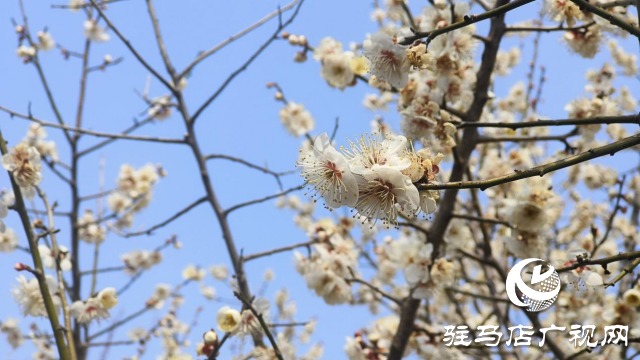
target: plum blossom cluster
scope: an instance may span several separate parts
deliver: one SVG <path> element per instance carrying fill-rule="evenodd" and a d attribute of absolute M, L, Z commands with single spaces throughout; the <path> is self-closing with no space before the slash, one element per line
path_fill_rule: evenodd
<path fill-rule="evenodd" d="M 112 192 L 107 199 L 109 206 L 114 213 L 118 215 L 118 219 L 114 225 L 119 228 L 132 227 L 134 215 L 148 206 L 153 197 L 153 188 L 160 178 L 166 176 L 166 171 L 159 165 L 148 164 L 138 169 L 128 164 L 122 164 L 119 175 L 116 181 L 117 187 Z"/>
<path fill-rule="evenodd" d="M 15 301 L 19 306 L 23 315 L 25 316 L 42 317 L 48 317 L 41 291 L 38 283 L 38 279 L 34 278 L 28 280 L 25 276 L 21 275 L 16 279 L 18 283 L 11 291 L 11 293 Z M 56 280 L 51 275 L 46 275 L 45 280 L 47 283 L 55 310 L 58 312 L 61 304 L 60 294 L 57 293 L 58 285 Z"/>
<path fill-rule="evenodd" d="M 69 311 L 71 316 L 77 320 L 80 324 L 87 324 L 94 320 L 98 321 L 109 318 L 110 316 L 109 310 L 113 309 L 118 304 L 118 295 L 115 288 L 109 287 L 98 292 L 96 296 L 90 298 L 84 301 L 77 301 L 71 304 Z"/>
<path fill-rule="evenodd" d="M 350 141 L 349 148 L 341 147 L 339 151 L 334 148 L 327 134 L 323 133 L 315 139 L 312 150 L 302 153 L 297 165 L 303 169 L 301 175 L 312 190 L 312 198 L 322 197 L 327 208 L 337 208 L 344 206 L 354 208 L 358 215 L 373 221 L 381 220 L 383 224 L 394 224 L 400 215 L 413 217 L 421 211 L 429 215 L 435 211 L 438 193 L 434 191 L 419 191 L 414 184 L 421 181 L 432 182 L 440 170 L 438 165 L 444 156 L 441 154 L 433 155 L 427 147 L 416 151 L 409 145 L 406 136 L 387 135 L 383 139 L 378 136 L 363 136 L 355 142 Z"/>
<path fill-rule="evenodd" d="M 20 188 L 23 195 L 29 199 L 33 199 L 35 195 L 36 191 L 35 187 L 42 181 L 42 167 L 40 154 L 36 148 L 22 141 L 14 147 L 6 154 L 2 156 L 2 164 L 5 170 L 9 171 Z"/>

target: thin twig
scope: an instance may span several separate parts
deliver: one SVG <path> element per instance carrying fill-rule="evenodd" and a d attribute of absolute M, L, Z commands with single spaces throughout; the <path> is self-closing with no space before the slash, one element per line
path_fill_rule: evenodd
<path fill-rule="evenodd" d="M 149 228 L 145 230 L 140 231 L 131 233 L 126 233 L 124 236 L 128 238 L 129 237 L 144 235 L 151 235 L 152 232 L 169 224 L 180 217 L 199 205 L 207 201 L 207 197 L 202 197 L 181 210 L 166 220 Z"/>
<path fill-rule="evenodd" d="M 263 330 L 270 342 L 274 351 L 276 357 L 280 360 L 284 360 L 280 350 L 274 337 L 272 333 L 264 319 L 262 314 L 257 312 L 257 311 L 250 302 L 246 299 L 238 292 L 234 292 L 234 294 L 243 304 L 247 309 L 249 309 L 258 320 Z"/>
<path fill-rule="evenodd" d="M 234 211 L 244 207 L 267 201 L 287 194 L 296 191 L 303 189 L 306 185 L 299 185 L 301 186 L 294 187 L 276 194 L 271 195 L 258 199 L 253 200 L 235 205 L 225 210 L 225 214 L 227 215 Z"/>
<path fill-rule="evenodd" d="M 122 134 L 108 133 L 73 127 L 72 126 L 62 125 L 44 121 L 36 118 L 31 115 L 25 115 L 0 106 L 0 111 L 3 111 L 13 116 L 32 121 L 44 127 L 49 127 L 61 129 L 82 134 L 86 134 L 98 137 L 103 137 L 113 139 L 121 139 L 141 141 L 178 144 L 184 144 L 186 143 L 184 139 L 179 139 L 163 138 L 143 136 L 137 136 Z"/>
<path fill-rule="evenodd" d="M 181 78 L 189 74 L 195 66 L 208 57 L 214 54 L 234 41 L 244 36 L 267 22 L 271 19 L 292 8 L 300 0 L 295 0 L 287 5 L 267 15 L 255 23 L 236 34 L 231 36 L 212 48 L 199 54 L 195 60 L 186 67 L 183 71 L 179 73 L 177 77 Z"/>
<path fill-rule="evenodd" d="M 316 239 L 311 241 L 303 242 L 283 247 L 270 250 L 263 252 L 257 253 L 242 257 L 242 261 L 247 262 L 259 258 L 267 256 L 296 249 L 302 247 L 308 247 L 317 243 Z"/>

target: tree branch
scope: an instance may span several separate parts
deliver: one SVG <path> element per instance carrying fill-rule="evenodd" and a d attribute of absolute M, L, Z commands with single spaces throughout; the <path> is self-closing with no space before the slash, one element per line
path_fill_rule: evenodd
<path fill-rule="evenodd" d="M 100 15 L 105 21 L 108 27 L 112 29 L 116 35 L 125 45 L 141 64 L 152 74 L 164 85 L 171 91 L 174 92 L 175 88 L 144 60 L 144 59 L 132 45 L 129 40 L 125 38 L 119 30 L 115 27 L 111 21 L 100 7 L 95 0 L 89 0 L 92 6 L 97 10 Z"/>
<path fill-rule="evenodd" d="M 90 130 L 47 122 L 36 118 L 31 115 L 26 115 L 18 113 L 4 107 L 0 106 L 0 111 L 4 111 L 12 116 L 32 121 L 44 127 L 49 127 L 61 129 L 83 134 L 86 134 L 98 137 L 103 137 L 113 139 L 122 139 L 139 141 L 156 142 L 162 143 L 183 144 L 187 142 L 183 139 L 162 138 L 143 136 L 137 136 L 122 134 L 107 133 Z"/>
<path fill-rule="evenodd" d="M 478 188 L 482 190 L 498 185 L 536 176 L 543 176 L 548 173 L 555 171 L 583 162 L 606 155 L 613 155 L 619 151 L 635 146 L 640 144 L 640 134 L 637 134 L 611 144 L 589 150 L 580 154 L 576 155 L 547 164 L 535 167 L 528 170 L 520 171 L 486 180 L 468 181 L 456 181 L 439 184 L 416 184 L 419 190 L 456 189 L 463 189 Z"/>
<path fill-rule="evenodd" d="M 634 115 L 602 117 L 597 117 L 582 119 L 571 119 L 549 120 L 540 120 L 528 122 L 509 123 L 503 122 L 463 122 L 456 124 L 458 129 L 473 127 L 478 128 L 483 127 L 516 129 L 547 126 L 557 126 L 580 125 L 605 124 L 636 124 L 640 125 L 640 114 Z"/>
<path fill-rule="evenodd" d="M 196 59 L 185 68 L 182 72 L 177 75 L 179 79 L 189 74 L 193 69 L 197 65 L 208 57 L 214 54 L 234 41 L 244 36 L 267 22 L 271 19 L 292 8 L 300 0 L 295 0 L 287 5 L 269 14 L 252 25 L 223 41 L 219 44 L 210 49 L 199 54 Z"/>
<path fill-rule="evenodd" d="M 12 173 L 8 172 L 15 196 L 15 211 L 18 213 L 27 238 L 31 255 L 35 268 L 34 273 L 38 282 L 46 311 L 54 336 L 59 355 L 61 360 L 70 360 L 70 353 L 65 340 L 65 330 L 60 325 L 57 314 L 45 276 L 42 260 L 38 247 L 37 240 L 32 227 L 31 222 L 27 213 L 20 187 L 15 180 Z M 4 155 L 8 153 L 5 141 L 0 131 L 0 152 Z M 64 293 L 59 296 L 65 296 Z"/>

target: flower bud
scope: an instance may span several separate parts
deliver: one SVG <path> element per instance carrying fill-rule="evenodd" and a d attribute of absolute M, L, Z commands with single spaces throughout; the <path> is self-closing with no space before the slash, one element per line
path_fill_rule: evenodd
<path fill-rule="evenodd" d="M 306 52 L 302 51 L 299 51 L 295 53 L 294 58 L 294 62 L 296 62 L 301 63 L 306 61 L 307 60 L 307 56 Z"/>
<path fill-rule="evenodd" d="M 31 270 L 31 268 L 25 264 L 19 262 L 14 265 L 14 269 L 17 271 L 25 271 Z"/>
<path fill-rule="evenodd" d="M 215 345 L 217 342 L 218 338 L 216 333 L 214 330 L 210 330 L 203 335 L 203 338 L 205 345 Z"/>
<path fill-rule="evenodd" d="M 290 45 L 297 45 L 299 40 L 299 39 L 297 35 L 290 34 L 287 39 Z"/>

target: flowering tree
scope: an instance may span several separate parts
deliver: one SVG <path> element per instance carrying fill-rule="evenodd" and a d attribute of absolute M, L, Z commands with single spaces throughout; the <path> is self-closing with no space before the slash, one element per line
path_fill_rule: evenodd
<path fill-rule="evenodd" d="M 302 352 L 302 345 L 311 341 L 316 322 L 295 320 L 296 307 L 283 289 L 270 300 L 256 292 L 244 264 L 267 260 L 270 255 L 293 251 L 294 267 L 310 289 L 329 306 L 367 306 L 372 317 L 341 344 L 350 360 L 430 358 L 631 358 L 639 354 L 640 277 L 635 270 L 640 262 L 638 226 L 640 211 L 640 167 L 619 168 L 595 160 L 609 155 L 628 160 L 639 150 L 637 103 L 627 86 L 613 87 L 617 72 L 628 82 L 638 76 L 637 56 L 626 52 L 615 38 L 640 37 L 634 1 L 544 0 L 541 19 L 509 24 L 506 14 L 520 7 L 539 9 L 533 0 L 459 1 L 433 0 L 420 9 L 401 0 L 376 1 L 372 17 L 380 30 L 347 48 L 329 36 L 316 42 L 285 30 L 304 9 L 303 0 L 295 0 L 197 56 L 182 70 L 175 69 L 164 41 L 153 1 L 145 1 L 164 68 L 153 66 L 118 27 L 118 19 L 110 14 L 120 0 L 73 0 L 57 7 L 84 17 L 85 50 L 76 52 L 59 45 L 48 30 L 30 22 L 21 0 L 21 15 L 15 23 L 18 57 L 36 72 L 54 116 L 51 120 L 0 102 L 0 111 L 29 124 L 24 140 L 1 138 L 2 164 L 11 182 L 0 198 L 0 218 L 14 211 L 20 223 L 0 222 L 2 263 L 27 253 L 32 260 L 15 262 L 16 280 L 11 293 L 24 317 L 47 319 L 26 329 L 14 314 L 2 313 L 0 329 L 13 349 L 30 339 L 37 359 L 91 360 L 96 347 L 130 346 L 132 360 L 144 357 L 151 343 L 158 342 L 159 359 L 218 358 L 222 353 L 240 359 L 321 359 L 324 347 L 319 341 Z M 340 128 L 318 129 L 310 110 L 286 98 L 284 89 L 276 82 L 267 85 L 283 105 L 278 116 L 285 130 L 302 141 L 296 170 L 277 171 L 228 154 L 205 154 L 202 144 L 208 135 L 198 133 L 196 124 L 227 87 L 270 46 L 283 39 L 295 49 L 294 62 L 305 63 L 310 55 L 321 64 L 321 75 L 329 86 L 347 92 L 353 86 L 366 86 L 376 93 L 365 97 L 364 106 L 373 111 L 394 107 L 400 120 L 397 130 L 378 117 L 371 132 L 349 140 L 336 140 Z M 229 284 L 234 297 L 223 301 L 215 319 L 199 319 L 212 329 L 203 334 L 191 334 L 192 324 L 181 318 L 182 289 L 198 282 L 203 298 L 221 301 L 214 288 L 205 284 L 205 268 L 185 264 L 180 285 L 158 284 L 141 309 L 117 320 L 111 313 L 123 304 L 118 300 L 144 273 L 162 261 L 164 249 L 182 247 L 177 235 L 156 247 L 122 254 L 120 266 L 99 268 L 101 244 L 109 237 L 149 236 L 200 206 L 211 207 L 231 265 L 210 265 L 209 272 L 218 281 Z M 154 188 L 168 172 L 160 165 L 121 166 L 115 188 L 88 195 L 81 194 L 80 158 L 121 141 L 188 147 L 205 194 L 149 228 L 134 230 L 137 215 L 150 205 Z M 165 95 L 149 97 L 149 85 L 139 94 L 146 108 L 143 118 L 119 133 L 103 132 L 83 126 L 87 80 L 94 71 L 112 71 L 123 60 L 106 55 L 98 66 L 89 64 L 92 43 L 117 41 L 163 89 Z M 548 119 L 538 112 L 546 71 L 537 65 L 539 41 L 542 33 L 560 33 L 569 52 L 591 59 L 607 46 L 611 60 L 586 73 L 586 94 L 565 105 L 566 119 Z M 308 235 L 284 247 L 246 254 L 238 250 L 228 218 L 231 212 L 270 200 L 295 214 L 294 223 Z M 504 284 L 513 262 L 527 258 L 544 258 L 558 270 L 564 283 L 554 310 L 541 315 L 511 306 Z M 185 91 L 194 69 L 228 45 L 270 21 L 277 24 L 272 35 L 194 109 L 188 109 Z M 281 192 L 224 208 L 219 200 L 207 162 L 213 159 L 227 160 L 274 177 Z M 523 321 L 530 323 L 542 345 L 524 348 L 497 340 L 496 348 L 446 346 L 444 325 L 458 324 L 473 327 L 494 324 L 504 331 Z M 62 113 L 45 75 L 43 64 L 56 46 L 66 58 L 81 59 L 80 88 L 75 123 Z M 550 325 L 568 327 L 580 322 L 628 326 L 631 332 L 628 345 L 572 346 L 558 334 L 539 331 Z M 496 78 L 507 77 L 520 61 L 520 48 L 502 49 L 502 39 L 516 34 L 535 48 L 527 79 L 515 83 L 504 98 L 493 94 Z M 183 122 L 184 133 L 167 138 L 133 134 L 147 125 L 171 120 Z M 124 287 L 96 287 L 99 276 L 115 272 L 129 279 Z M 67 184 L 69 194 L 46 194 L 47 180 L 55 177 Z M 281 178 L 299 172 L 300 184 L 285 190 Z M 161 311 L 161 319 L 151 324 L 139 322 L 140 314 Z M 57 210 L 57 196 L 71 197 L 70 209 Z M 63 133 L 63 144 L 47 140 L 47 130 Z M 60 236 L 60 218 L 69 223 L 69 236 Z M 127 329 L 127 340 L 110 338 L 119 329 Z M 93 257 L 80 263 L 82 249 L 91 249 Z M 88 148 L 79 143 L 87 137 L 100 139 Z M 488 24 L 488 33 L 478 32 L 475 23 Z M 594 200 L 597 191 L 607 193 L 605 201 Z M 14 126 L 14 120 L 1 122 L 0 127 Z M 69 158 L 57 156 L 62 145 Z M 266 271 L 265 281 L 273 280 L 273 273 Z M 304 196 L 290 195 L 305 188 Z"/>

